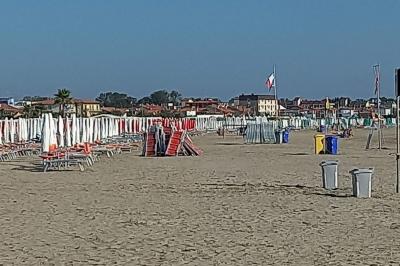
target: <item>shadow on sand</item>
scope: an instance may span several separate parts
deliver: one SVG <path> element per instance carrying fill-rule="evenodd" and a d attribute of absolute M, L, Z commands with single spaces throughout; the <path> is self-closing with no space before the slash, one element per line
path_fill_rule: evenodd
<path fill-rule="evenodd" d="M 312 155 L 309 153 L 299 152 L 297 153 L 284 153 L 280 155 L 282 156 L 303 156 Z"/>
<path fill-rule="evenodd" d="M 10 169 L 12 170 L 19 171 L 39 172 L 43 172 L 43 166 L 41 165 L 36 165 L 38 164 L 32 165 L 17 165 L 15 164 L 11 166 L 16 166 Z"/>
<path fill-rule="evenodd" d="M 276 184 L 272 185 L 266 184 L 237 183 L 236 183 L 208 183 L 199 185 L 205 186 L 209 189 L 236 189 L 240 188 L 242 192 L 254 190 L 263 190 L 267 192 L 270 191 L 286 192 L 292 194 L 299 194 L 317 196 L 330 197 L 345 198 L 352 197 L 352 195 L 348 193 L 348 189 L 344 190 L 340 190 L 340 189 L 328 191 L 320 187 L 315 187 L 307 186 L 296 184 L 297 185 L 285 184 Z"/>
<path fill-rule="evenodd" d="M 239 145 L 245 145 L 242 143 L 216 143 L 216 145 L 230 146 Z"/>
<path fill-rule="evenodd" d="M 320 190 L 323 188 L 317 187 L 313 187 L 296 184 L 297 185 L 283 184 L 281 185 L 274 185 L 270 187 L 279 187 L 283 189 L 283 190 L 292 189 L 297 190 L 303 194 L 308 195 L 315 195 L 319 196 L 332 197 L 343 198 L 354 197 L 351 195 L 347 194 L 342 190 L 337 189 L 335 190 L 321 192 L 316 190 Z"/>

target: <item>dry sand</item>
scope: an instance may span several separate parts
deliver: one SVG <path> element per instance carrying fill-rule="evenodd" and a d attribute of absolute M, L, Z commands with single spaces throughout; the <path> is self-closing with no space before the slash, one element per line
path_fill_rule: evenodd
<path fill-rule="evenodd" d="M 206 151 L 203 157 L 145 158 L 132 154 L 103 159 L 87 172 L 71 171 L 42 173 L 37 171 L 32 161 L 23 160 L 0 163 L 0 239 L 0 264 L 31 265 L 246 265 L 400 265 L 400 196 L 394 195 L 395 165 L 394 156 L 388 155 L 395 150 L 394 130 L 385 130 L 385 150 L 364 150 L 368 130 L 357 130 L 354 139 L 340 141 L 340 156 L 313 155 L 313 131 L 293 132 L 290 145 L 245 145 L 240 137 L 229 136 L 224 139 L 214 135 L 197 137 L 193 140 Z M 351 197 L 351 182 L 348 172 L 354 167 L 376 167 L 373 182 L 373 199 L 358 199 Z M 320 161 L 330 158 L 340 159 L 340 190 L 331 193 L 321 190 Z"/>

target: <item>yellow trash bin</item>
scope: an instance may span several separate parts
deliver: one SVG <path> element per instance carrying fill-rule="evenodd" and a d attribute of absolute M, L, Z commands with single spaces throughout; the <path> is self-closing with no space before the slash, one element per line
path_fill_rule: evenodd
<path fill-rule="evenodd" d="M 315 154 L 319 154 L 324 153 L 325 147 L 325 135 L 321 134 L 318 134 L 314 136 L 314 140 L 315 140 L 314 144 L 315 150 Z"/>

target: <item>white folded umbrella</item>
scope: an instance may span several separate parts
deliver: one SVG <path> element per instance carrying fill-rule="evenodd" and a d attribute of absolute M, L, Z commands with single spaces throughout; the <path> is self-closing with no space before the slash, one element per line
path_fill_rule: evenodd
<path fill-rule="evenodd" d="M 67 117 L 65 120 L 65 130 L 66 134 L 65 139 L 65 143 L 66 147 L 70 147 L 72 146 L 71 143 L 71 130 L 70 119 Z"/>
<path fill-rule="evenodd" d="M 58 128 L 59 140 L 58 145 L 59 143 L 59 147 L 64 147 L 64 121 L 62 117 L 60 115 L 58 118 Z"/>
<path fill-rule="evenodd" d="M 43 152 L 49 152 L 50 136 L 50 128 L 49 115 L 47 114 L 45 114 L 43 118 L 42 133 L 41 144 L 41 148 Z"/>

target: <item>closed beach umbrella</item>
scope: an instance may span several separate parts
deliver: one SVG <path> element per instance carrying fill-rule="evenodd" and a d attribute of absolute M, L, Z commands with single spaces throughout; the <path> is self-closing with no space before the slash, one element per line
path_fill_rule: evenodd
<path fill-rule="evenodd" d="M 113 134 L 113 130 L 114 124 L 111 118 L 109 118 L 108 121 L 108 133 L 107 137 L 111 137 Z"/>
<path fill-rule="evenodd" d="M 36 125 L 35 122 L 36 124 L 36 119 L 31 119 L 31 130 L 30 139 L 34 139 L 36 137 L 35 130 Z"/>
<path fill-rule="evenodd" d="M 114 123 L 111 118 L 109 119 L 108 120 L 108 129 L 109 127 L 108 132 L 108 136 L 106 137 L 111 137 L 113 135 L 113 131 Z"/>
<path fill-rule="evenodd" d="M 95 140 L 100 140 L 102 139 L 101 134 L 101 123 L 102 119 L 97 119 L 97 130 L 98 128 L 97 139 Z"/>
<path fill-rule="evenodd" d="M 127 131 L 128 133 L 132 133 L 132 118 L 128 118 L 130 119 L 127 119 L 126 124 L 127 122 L 126 126 L 127 124 Z"/>
<path fill-rule="evenodd" d="M 94 127 L 94 120 L 93 118 L 89 118 L 89 136 L 88 136 L 89 138 L 88 139 L 89 143 L 93 143 Z"/>
<path fill-rule="evenodd" d="M 74 145 L 77 144 L 76 139 L 76 130 L 77 132 L 76 126 L 77 128 L 76 116 L 74 113 L 72 116 L 71 134 L 71 136 L 72 143 L 70 144 Z"/>
<path fill-rule="evenodd" d="M 4 144 L 3 143 L 3 133 L 4 125 L 4 121 L 1 121 L 0 119 L 0 145 Z"/>
<path fill-rule="evenodd" d="M 102 139 L 107 138 L 108 136 L 108 120 L 109 119 L 103 118 L 102 128 L 103 136 L 102 134 Z"/>
<path fill-rule="evenodd" d="M 76 121 L 76 143 L 79 144 L 81 143 L 81 119 L 77 118 Z"/>
<path fill-rule="evenodd" d="M 19 118 L 16 122 L 16 131 L 17 141 L 20 142 L 21 142 L 23 137 L 22 136 L 23 127 L 22 124 L 22 118 Z"/>
<path fill-rule="evenodd" d="M 89 118 L 89 136 L 88 136 L 89 138 L 88 139 L 89 143 L 93 143 L 94 127 L 94 122 L 93 118 Z"/>
<path fill-rule="evenodd" d="M 105 122 L 104 117 L 103 117 L 99 119 L 100 129 L 100 139 L 103 139 L 105 135 Z"/>
<path fill-rule="evenodd" d="M 120 135 L 121 131 L 121 119 L 115 119 L 114 124 L 115 122 L 114 135 L 115 136 Z"/>
<path fill-rule="evenodd" d="M 29 136 L 29 128 L 28 123 L 30 119 L 23 119 L 23 140 L 26 141 L 28 140 Z"/>
<path fill-rule="evenodd" d="M 15 126 L 15 122 L 11 117 L 9 124 L 10 122 L 10 142 L 13 143 L 15 142 L 15 137 L 16 131 Z"/>
<path fill-rule="evenodd" d="M 50 125 L 48 115 L 49 114 L 45 114 L 43 119 L 42 134 L 41 143 L 41 147 L 43 152 L 49 152 L 50 134 Z"/>
<path fill-rule="evenodd" d="M 4 136 L 4 143 L 6 144 L 10 142 L 9 123 L 8 118 L 5 118 L 4 125 L 4 130 L 3 128 Z"/>
<path fill-rule="evenodd" d="M 36 130 L 36 132 L 35 136 L 41 138 L 42 134 L 43 116 L 42 118 L 38 118 L 36 122 L 35 132 Z"/>
<path fill-rule="evenodd" d="M 36 119 L 30 119 L 30 137 L 29 139 L 31 140 L 35 138 L 36 137 L 35 134 L 35 123 Z"/>
<path fill-rule="evenodd" d="M 120 119 L 114 119 L 114 132 L 113 136 L 117 136 L 119 135 L 120 127 Z"/>
<path fill-rule="evenodd" d="M 56 120 L 53 118 L 51 113 L 49 114 L 50 132 L 50 145 L 56 145 L 57 147 L 57 133 Z"/>
<path fill-rule="evenodd" d="M 86 138 L 87 142 L 89 142 L 90 144 L 91 140 L 90 142 L 91 138 L 91 133 L 92 135 L 93 131 L 91 127 L 91 120 L 90 118 L 86 118 L 86 126 L 87 128 L 86 132 L 87 136 Z"/>
<path fill-rule="evenodd" d="M 100 118 L 96 119 L 97 121 L 97 135 L 96 139 L 97 141 L 101 140 L 101 123 L 102 119 L 98 119 Z"/>
<path fill-rule="evenodd" d="M 71 147 L 71 127 L 69 118 L 66 118 L 65 121 L 65 130 L 66 134 L 65 139 L 65 146 L 67 147 Z"/>
<path fill-rule="evenodd" d="M 99 121 L 98 119 L 94 119 L 93 124 L 94 124 L 93 127 L 93 142 L 97 141 L 98 139 L 98 121 Z"/>
<path fill-rule="evenodd" d="M 58 126 L 59 142 L 59 147 L 64 147 L 64 122 L 62 117 L 60 116 L 59 115 L 58 122 Z"/>
<path fill-rule="evenodd" d="M 87 142 L 87 130 L 86 119 L 83 119 L 83 117 L 81 121 L 82 123 L 81 128 L 82 126 L 82 135 L 81 142 L 83 143 Z"/>

